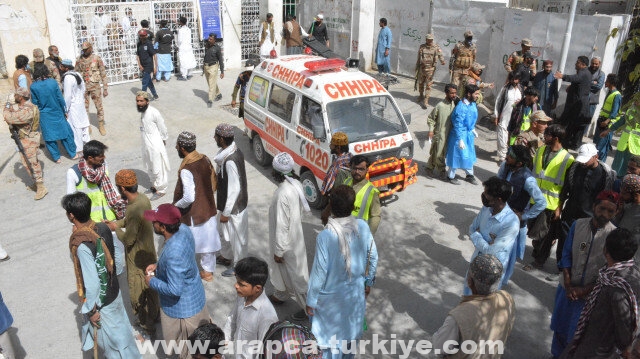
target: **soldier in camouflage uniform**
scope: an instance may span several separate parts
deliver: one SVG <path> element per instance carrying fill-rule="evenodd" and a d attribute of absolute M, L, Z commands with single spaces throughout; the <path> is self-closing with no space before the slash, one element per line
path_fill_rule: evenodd
<path fill-rule="evenodd" d="M 77 59 L 76 63 L 75 70 L 82 75 L 86 85 L 85 100 L 85 107 L 88 114 L 89 112 L 90 99 L 93 99 L 97 112 L 97 116 L 99 124 L 99 130 L 101 135 L 106 135 L 106 130 L 104 126 L 104 111 L 102 101 L 102 96 L 108 97 L 108 83 L 104 63 L 100 56 L 92 52 L 92 44 L 86 40 L 82 45 L 82 55 Z M 101 83 L 103 88 L 101 93 Z"/>
<path fill-rule="evenodd" d="M 457 43 L 452 51 L 452 83 L 456 85 L 459 88 L 465 81 L 469 75 L 468 73 L 476 59 L 477 50 L 476 45 L 472 42 L 473 38 L 473 34 L 471 30 L 468 30 L 464 33 L 465 41 L 460 41 Z"/>
<path fill-rule="evenodd" d="M 48 68 L 51 75 L 51 78 L 55 79 L 59 86 L 62 91 L 61 79 L 59 71 L 57 65 L 52 61 L 48 59 L 45 59 L 44 54 L 42 49 L 37 48 L 33 50 L 33 54 L 34 60 L 29 63 L 30 71 L 32 78 L 36 63 L 44 63 L 47 68 Z"/>
<path fill-rule="evenodd" d="M 43 171 L 37 156 L 38 149 L 40 144 L 39 121 L 39 112 L 38 107 L 34 105 L 29 101 L 30 93 L 28 89 L 19 86 L 14 96 L 16 105 L 12 105 L 9 101 L 3 112 L 4 118 L 8 125 L 17 130 L 19 135 L 20 141 L 24 148 L 26 157 L 21 155 L 23 164 L 35 182 L 35 188 L 29 187 L 36 191 L 34 199 L 37 200 L 41 199 L 47 194 L 47 190 L 43 182 Z"/>
<path fill-rule="evenodd" d="M 436 59 L 443 65 L 445 64 L 444 58 L 441 49 L 438 44 L 433 43 L 434 38 L 432 34 L 427 34 L 425 44 L 420 45 L 416 66 L 417 76 L 416 78 L 419 82 L 418 87 L 420 95 L 419 94 L 418 102 L 422 101 L 422 106 L 426 108 L 430 94 L 431 88 L 433 81 L 433 76 L 436 69 Z"/>
<path fill-rule="evenodd" d="M 533 45 L 532 40 L 527 38 L 523 38 L 521 42 L 521 51 L 514 51 L 509 57 L 504 67 L 507 72 L 509 73 L 517 69 L 519 64 L 524 62 L 524 54 L 530 51 Z M 530 65 L 530 69 L 533 74 L 537 73 L 536 67 L 536 63 L 535 61 Z"/>

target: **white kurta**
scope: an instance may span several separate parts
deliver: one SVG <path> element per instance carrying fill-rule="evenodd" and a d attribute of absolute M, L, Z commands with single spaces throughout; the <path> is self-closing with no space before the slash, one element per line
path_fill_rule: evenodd
<path fill-rule="evenodd" d="M 183 76 L 187 75 L 185 72 L 196 67 L 197 63 L 194 55 L 191 40 L 191 32 L 190 28 L 186 26 L 182 26 L 178 31 L 178 34 L 176 39 L 176 43 L 178 47 L 178 56 L 180 64 L 180 68 Z"/>
<path fill-rule="evenodd" d="M 95 50 L 102 51 L 107 51 L 107 45 L 106 26 L 110 21 L 110 16 L 104 14 L 101 16 L 95 14 L 92 20 L 91 27 L 91 35 L 93 38 L 93 45 Z"/>
<path fill-rule="evenodd" d="M 501 91 L 496 101 L 494 112 L 497 117 L 499 114 L 497 132 L 497 155 L 502 162 L 506 157 L 509 139 L 509 135 L 507 129 L 510 120 L 514 105 L 518 103 L 522 98 L 522 94 L 518 87 L 510 87 L 505 91 Z M 504 101 L 504 107 L 499 109 L 498 106 L 502 100 L 502 96 L 507 97 Z"/>
<path fill-rule="evenodd" d="M 221 214 L 229 218 L 228 222 L 219 224 L 220 232 L 225 244 L 221 253 L 223 257 L 228 258 L 233 257 L 234 265 L 241 259 L 246 257 L 248 253 L 248 215 L 247 208 L 237 214 L 231 214 L 233 208 L 237 200 L 241 190 L 239 176 L 237 167 L 233 161 L 227 161 L 225 165 L 228 179 L 222 179 L 228 181 L 226 205 Z M 220 151 L 215 158 L 216 163 L 222 163 L 226 157 L 234 152 L 237 148 L 234 141 L 230 146 Z M 217 171 L 221 171 L 220 167 Z"/>
<path fill-rule="evenodd" d="M 302 187 L 298 181 L 291 183 L 285 180 L 279 186 L 275 192 L 269 210 L 269 234 L 271 253 L 271 258 L 275 255 L 284 258 L 284 263 L 272 263 L 270 267 L 270 276 L 271 282 L 277 291 L 287 295 L 293 297 L 302 308 L 306 308 L 306 295 L 308 287 L 309 274 L 308 270 L 306 249 L 302 225 L 303 206 L 295 186 Z M 279 292 L 278 299 L 285 300 Z"/>
<path fill-rule="evenodd" d="M 141 114 L 141 120 L 140 129 L 143 143 L 142 152 L 143 161 L 146 166 L 148 174 L 153 185 L 159 193 L 165 193 L 168 185 L 168 176 L 170 169 L 169 161 L 164 142 L 168 139 L 168 135 L 163 118 L 159 111 L 150 105 L 145 112 Z"/>
<path fill-rule="evenodd" d="M 63 93 L 66 106 L 67 119 L 73 131 L 75 144 L 78 151 L 82 151 L 83 145 L 90 140 L 89 129 L 90 124 L 84 103 L 85 84 L 82 76 L 73 70 L 68 70 L 68 75 L 64 76 L 63 89 Z M 74 74 L 79 76 L 81 80 L 81 84 L 77 84 L 77 80 Z"/>

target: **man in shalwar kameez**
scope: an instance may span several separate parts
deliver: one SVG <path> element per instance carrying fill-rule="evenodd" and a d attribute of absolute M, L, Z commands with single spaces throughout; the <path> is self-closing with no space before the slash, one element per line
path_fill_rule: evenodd
<path fill-rule="evenodd" d="M 447 138 L 451 129 L 451 125 L 450 116 L 456 106 L 457 90 L 457 86 L 453 84 L 447 84 L 445 87 L 445 99 L 436 105 L 432 112 L 429 115 L 427 121 L 429 128 L 428 137 L 432 141 L 429 153 L 430 155 L 426 166 L 427 174 L 430 175 L 433 170 L 433 176 L 440 176 L 444 177 L 446 168 L 445 161 Z"/>
<path fill-rule="evenodd" d="M 193 52 L 191 30 L 187 25 L 187 18 L 183 16 L 179 18 L 180 27 L 178 31 L 176 43 L 178 50 L 178 56 L 180 67 L 181 76 L 177 79 L 182 80 L 187 80 L 191 78 L 190 72 L 197 66 L 197 63 Z"/>
<path fill-rule="evenodd" d="M 81 330 L 82 338 L 82 350 L 87 351 L 94 349 L 94 338 L 107 359 L 134 358 L 142 358 L 135 342 L 119 288 L 116 272 L 116 263 L 112 255 L 115 251 L 113 240 L 110 229 L 102 222 L 97 223 L 90 219 L 91 201 L 86 193 L 79 192 L 63 196 L 62 205 L 68 219 L 74 226 L 69 242 L 69 246 L 74 267 L 77 289 L 81 304 L 81 312 L 86 317 Z"/>
<path fill-rule="evenodd" d="M 178 135 L 176 147 L 179 157 L 183 159 L 179 169 L 179 176 L 174 193 L 173 204 L 180 209 L 182 215 L 181 222 L 189 226 L 195 240 L 195 251 L 202 279 L 208 282 L 212 282 L 216 264 L 215 252 L 220 250 L 220 241 L 216 217 L 217 212 L 214 192 L 217 186 L 215 172 L 212 164 L 208 157 L 196 151 L 196 136 L 192 133 L 184 131 Z"/>
<path fill-rule="evenodd" d="M 90 140 L 89 128 L 90 124 L 86 109 L 84 105 L 84 95 L 86 91 L 85 83 L 81 75 L 74 70 L 73 62 L 69 58 L 61 61 L 61 68 L 66 71 L 62 77 L 63 95 L 65 101 L 67 118 L 73 132 L 77 155 L 81 154 L 83 146 Z"/>
<path fill-rule="evenodd" d="M 247 204 L 248 200 L 247 179 L 243 154 L 237 146 L 234 140 L 234 127 L 229 124 L 223 123 L 216 127 L 214 138 L 220 150 L 214 158 L 217 168 L 217 207 L 220 212 L 219 218 L 221 233 L 224 240 L 220 258 L 220 263 L 230 264 L 233 256 L 233 265 L 221 274 L 224 276 L 234 276 L 235 272 L 233 268 L 238 261 L 247 256 L 248 248 L 248 217 Z"/>
<path fill-rule="evenodd" d="M 468 84 L 465 87 L 465 97 L 456 106 L 451 116 L 452 129 L 449 134 L 447 148 L 446 163 L 449 168 L 448 181 L 453 184 L 460 184 L 456 177 L 456 170 L 460 168 L 465 170 L 466 174 L 465 180 L 473 184 L 477 184 L 473 171 L 473 166 L 476 162 L 475 143 L 475 139 L 478 135 L 475 129 L 478 113 L 476 103 L 479 93 L 478 85 Z"/>
<path fill-rule="evenodd" d="M 387 18 L 381 18 L 379 24 L 381 29 L 380 30 L 378 37 L 376 53 L 376 63 L 378 67 L 378 73 L 388 75 L 390 72 L 390 50 L 392 42 L 392 31 L 387 27 Z"/>
<path fill-rule="evenodd" d="M 309 275 L 308 271 L 306 249 L 302 225 L 302 219 L 303 211 L 309 212 L 310 208 L 305 197 L 301 183 L 296 179 L 293 170 L 294 160 L 288 153 L 282 152 L 275 156 L 272 162 L 273 168 L 273 177 L 279 185 L 274 194 L 269 211 L 269 236 L 271 251 L 275 264 L 270 266 L 271 270 L 270 279 L 276 291 L 269 299 L 274 303 L 278 304 L 293 296 L 298 305 L 303 309 L 302 313 L 296 313 L 294 320 L 306 318 L 305 310 Z"/>
<path fill-rule="evenodd" d="M 163 117 L 157 109 L 149 105 L 150 95 L 145 91 L 139 91 L 136 95 L 136 103 L 138 111 L 141 113 L 141 121 L 140 128 L 143 145 L 142 152 L 143 162 L 145 163 L 150 180 L 152 184 L 151 190 L 154 194 L 151 200 L 155 200 L 165 195 L 168 184 L 168 176 L 170 169 L 169 161 L 165 146 L 168 135 Z"/>

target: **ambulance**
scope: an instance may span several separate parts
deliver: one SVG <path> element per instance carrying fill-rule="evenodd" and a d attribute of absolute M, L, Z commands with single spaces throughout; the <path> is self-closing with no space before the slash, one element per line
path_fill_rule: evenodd
<path fill-rule="evenodd" d="M 397 192 L 416 182 L 418 166 L 413 160 L 414 144 L 407 125 L 411 115 L 403 115 L 393 97 L 380 82 L 357 69 L 357 61 L 325 58 L 311 55 L 289 55 L 264 59 L 254 70 L 248 84 L 244 105 L 244 121 L 256 161 L 263 166 L 270 165 L 274 155 L 280 152 L 288 152 L 294 159 L 306 197 L 312 207 L 321 208 L 324 204 L 319 188 L 332 162 L 332 156 L 329 145 L 332 133 L 340 131 L 346 133 L 349 139 L 349 148 L 352 155 L 362 154 L 368 156 L 372 162 L 367 177 L 380 191 L 381 200 L 387 199 Z"/>

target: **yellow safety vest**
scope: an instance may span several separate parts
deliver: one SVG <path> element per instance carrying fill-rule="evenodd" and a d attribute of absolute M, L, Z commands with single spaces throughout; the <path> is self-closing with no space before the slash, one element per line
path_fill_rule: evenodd
<path fill-rule="evenodd" d="M 564 184 L 566 174 L 568 169 L 574 161 L 573 157 L 569 152 L 564 149 L 560 150 L 549 163 L 546 168 L 543 168 L 543 162 L 544 152 L 547 146 L 543 146 L 538 149 L 535 158 L 533 171 L 540 189 L 547 202 L 547 209 L 552 210 L 556 210 L 560 204 L 560 193 Z"/>
<path fill-rule="evenodd" d="M 614 100 L 620 93 L 618 90 L 614 90 L 616 91 L 611 92 L 606 98 L 599 115 L 600 117 L 609 118 L 613 106 Z M 609 127 L 614 123 L 620 118 L 620 114 L 619 111 L 617 116 L 616 118 L 610 120 Z"/>
<path fill-rule="evenodd" d="M 374 186 L 367 179 L 367 183 L 356 193 L 354 204 L 354 209 L 351 214 L 357 218 L 368 221 L 370 212 L 371 205 L 373 200 L 374 196 L 379 196 L 379 190 Z M 354 178 L 350 177 L 344 181 L 344 185 L 353 186 L 353 179 Z"/>
<path fill-rule="evenodd" d="M 103 220 L 107 220 L 111 221 L 116 219 L 115 213 L 109 205 L 105 195 L 97 184 L 86 181 L 86 180 L 74 166 L 76 173 L 80 179 L 80 181 L 76 186 L 76 190 L 87 194 L 91 201 L 91 212 L 90 217 L 95 222 L 102 222 Z"/>
<path fill-rule="evenodd" d="M 533 109 L 532 111 L 525 115 L 523 115 L 523 118 L 520 129 L 520 133 L 524 133 L 530 129 L 531 122 L 530 121 L 530 117 L 533 112 Z M 509 145 L 514 145 L 517 138 L 517 136 L 511 136 L 510 139 Z"/>

